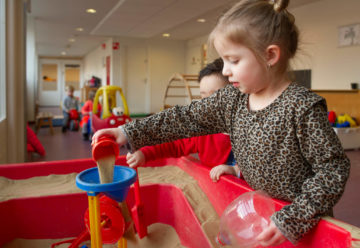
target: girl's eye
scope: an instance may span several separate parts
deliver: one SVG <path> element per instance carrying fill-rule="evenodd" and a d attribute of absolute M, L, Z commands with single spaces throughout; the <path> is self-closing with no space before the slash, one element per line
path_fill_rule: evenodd
<path fill-rule="evenodd" d="M 230 60 L 229 62 L 232 64 L 237 64 L 239 60 Z"/>

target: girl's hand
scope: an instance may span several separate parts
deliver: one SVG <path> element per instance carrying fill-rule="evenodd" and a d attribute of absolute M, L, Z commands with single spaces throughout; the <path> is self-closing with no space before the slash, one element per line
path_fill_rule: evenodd
<path fill-rule="evenodd" d="M 106 135 L 113 136 L 116 140 L 117 143 L 121 145 L 120 146 L 124 145 L 127 143 L 127 139 L 125 135 L 121 130 L 120 128 L 110 128 L 106 129 L 103 129 L 99 130 L 93 135 L 92 140 L 92 145 L 96 143 L 100 137 Z"/>
<path fill-rule="evenodd" d="M 128 153 L 126 157 L 128 165 L 132 168 L 137 168 L 135 167 L 141 166 L 145 164 L 145 157 L 142 151 L 139 150 L 132 154 L 130 153 Z"/>
<path fill-rule="evenodd" d="M 270 246 L 277 246 L 281 244 L 287 240 L 285 237 L 276 226 L 272 220 L 270 224 L 270 225 L 260 233 L 256 239 L 260 242 L 260 245 L 265 247 Z"/>
<path fill-rule="evenodd" d="M 236 175 L 236 173 L 234 167 L 235 166 L 233 166 L 222 164 L 223 165 L 219 165 L 211 169 L 210 174 L 210 178 L 211 178 L 213 182 L 217 182 L 219 179 L 221 175 L 225 174 Z"/>

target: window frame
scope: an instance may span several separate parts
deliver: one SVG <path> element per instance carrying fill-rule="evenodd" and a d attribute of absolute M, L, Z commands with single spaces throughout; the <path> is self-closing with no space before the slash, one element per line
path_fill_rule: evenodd
<path fill-rule="evenodd" d="M 6 0 L 0 0 L 0 121 L 4 120 L 6 117 Z"/>

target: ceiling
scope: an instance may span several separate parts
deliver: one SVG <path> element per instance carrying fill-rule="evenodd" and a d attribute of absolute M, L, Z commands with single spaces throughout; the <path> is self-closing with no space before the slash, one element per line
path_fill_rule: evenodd
<path fill-rule="evenodd" d="M 107 39 L 114 36 L 144 38 L 163 38 L 162 33 L 170 33 L 171 37 L 166 39 L 187 40 L 208 34 L 211 30 L 220 14 L 238 0 L 31 0 L 30 14 L 35 20 L 36 43 L 38 54 L 42 56 L 61 56 L 61 52 L 66 52 L 66 56 L 81 57 L 98 46 Z M 319 0 L 292 0 L 290 8 L 310 3 Z M 85 11 L 90 8 L 95 9 L 96 13 L 91 15 Z M 204 23 L 196 22 L 200 18 L 206 19 Z M 80 32 L 76 30 L 79 26 L 84 30 Z"/>

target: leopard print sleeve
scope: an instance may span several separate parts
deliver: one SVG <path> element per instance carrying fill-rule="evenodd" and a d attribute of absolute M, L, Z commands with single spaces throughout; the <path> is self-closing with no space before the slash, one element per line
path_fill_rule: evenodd
<path fill-rule="evenodd" d="M 307 178 L 302 185 L 301 192 L 291 203 L 273 215 L 272 219 L 276 225 L 281 231 L 291 242 L 295 244 L 312 228 L 318 223 L 321 215 L 331 212 L 333 207 L 338 201 L 343 193 L 346 182 L 349 175 L 350 163 L 343 150 L 340 142 L 332 128 L 327 121 L 326 105 L 325 101 L 319 101 L 300 117 L 297 126 L 297 136 L 301 152 L 306 164 L 311 167 L 313 173 L 311 177 Z"/>
<path fill-rule="evenodd" d="M 228 132 L 228 126 L 231 120 L 226 120 L 229 106 L 229 97 L 233 97 L 233 94 L 236 94 L 236 89 L 231 86 L 229 86 L 219 90 L 211 96 L 200 101 L 195 101 L 187 106 L 176 106 L 141 120 L 135 120 L 126 124 L 123 129 L 127 136 L 132 152 L 144 146 L 154 145 L 172 141 L 177 139 L 223 132 Z"/>

